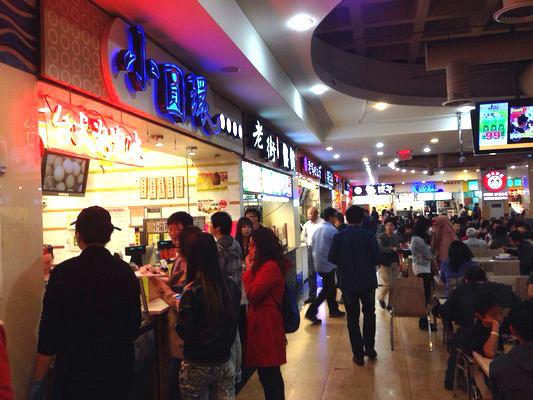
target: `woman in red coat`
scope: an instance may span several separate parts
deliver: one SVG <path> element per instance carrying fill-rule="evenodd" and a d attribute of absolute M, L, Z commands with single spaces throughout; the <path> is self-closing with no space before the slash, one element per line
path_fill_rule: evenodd
<path fill-rule="evenodd" d="M 280 307 L 284 293 L 285 271 L 285 262 L 281 243 L 272 231 L 266 228 L 262 228 L 253 232 L 249 244 L 247 260 L 247 269 L 243 276 L 243 281 L 248 301 L 247 330 L 244 363 L 247 367 L 257 368 L 260 381 L 263 387 L 265 400 L 284 400 L 284 384 L 280 369 L 281 365 L 286 363 L 286 351 L 285 332 Z"/>

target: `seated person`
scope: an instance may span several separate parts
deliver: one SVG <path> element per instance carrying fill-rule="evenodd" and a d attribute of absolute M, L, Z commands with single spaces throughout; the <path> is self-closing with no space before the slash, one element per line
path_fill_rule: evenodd
<path fill-rule="evenodd" d="M 506 247 L 510 245 L 509 242 L 507 235 L 507 231 L 505 227 L 501 225 L 495 225 L 494 232 L 492 236 L 492 241 L 490 245 L 490 249 L 497 249 L 506 246 Z"/>
<path fill-rule="evenodd" d="M 469 247 L 463 242 L 459 240 L 451 242 L 448 253 L 449 259 L 442 262 L 440 272 L 441 279 L 446 285 L 446 298 L 450 293 L 450 292 L 458 286 L 459 280 L 461 282 L 467 268 L 479 266 L 478 264 L 472 261 L 473 255 Z"/>
<path fill-rule="evenodd" d="M 528 240 L 533 239 L 533 234 L 531 231 L 529 224 L 526 223 L 522 221 L 520 221 L 516 223 L 516 230 L 520 231 L 523 234 L 524 238 L 524 239 Z"/>
<path fill-rule="evenodd" d="M 488 244 L 484 240 L 480 239 L 477 238 L 478 233 L 476 229 L 472 227 L 469 227 L 466 231 L 466 233 L 467 239 L 463 241 L 470 249 L 479 248 L 483 249 L 487 249 L 488 248 Z"/>
<path fill-rule="evenodd" d="M 525 240 L 523 235 L 520 231 L 516 230 L 509 235 L 509 243 L 517 250 L 511 249 L 506 249 L 507 252 L 514 255 L 517 255 L 520 261 L 520 275 L 529 275 L 533 270 L 533 245 L 529 241 Z"/>
<path fill-rule="evenodd" d="M 492 282 L 487 282 L 487 277 L 485 271 L 479 267 L 471 267 L 466 269 L 463 283 L 455 289 L 448 299 L 440 309 L 439 313 L 443 320 L 450 322 L 455 322 L 459 327 L 456 334 L 457 340 L 461 337 L 466 338 L 460 342 L 465 343 L 469 342 L 468 338 L 474 330 L 476 318 L 476 311 L 479 302 L 479 298 L 488 292 L 494 295 L 500 305 L 507 308 L 519 303 L 520 299 L 513 293 L 511 289 L 503 284 Z M 453 348 L 448 361 L 448 367 L 446 372 L 444 385 L 446 389 L 451 390 L 453 386 L 456 352 Z"/>
<path fill-rule="evenodd" d="M 529 300 L 533 300 L 533 272 L 532 272 L 529 277 L 527 284 L 527 295 Z"/>
<path fill-rule="evenodd" d="M 517 337 L 519 344 L 513 347 L 509 352 L 498 357 L 491 363 L 489 374 L 493 400 L 519 400 L 532 398 L 533 392 L 533 301 L 526 301 L 514 307 L 509 314 L 510 329 L 513 336 Z"/>

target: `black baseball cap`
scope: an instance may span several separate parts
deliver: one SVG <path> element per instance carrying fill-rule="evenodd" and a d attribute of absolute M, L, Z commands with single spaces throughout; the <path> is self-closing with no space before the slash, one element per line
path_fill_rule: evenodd
<path fill-rule="evenodd" d="M 112 225 L 110 213 L 105 209 L 101 207 L 97 206 L 92 206 L 82 210 L 79 214 L 76 220 L 69 225 L 76 225 L 76 228 L 79 228 L 80 226 L 89 225 L 105 227 L 110 225 L 115 230 L 122 230 L 114 225 Z"/>

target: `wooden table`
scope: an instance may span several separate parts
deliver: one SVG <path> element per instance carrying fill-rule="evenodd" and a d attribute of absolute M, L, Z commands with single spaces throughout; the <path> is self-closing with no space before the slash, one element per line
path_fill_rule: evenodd
<path fill-rule="evenodd" d="M 490 366 L 492 359 L 487 358 L 480 354 L 476 352 L 473 352 L 473 357 L 476 363 L 487 376 L 489 376 L 489 372 Z"/>
<path fill-rule="evenodd" d="M 492 272 L 496 275 L 516 275 L 520 274 L 519 260 L 515 258 L 509 259 L 495 259 L 491 257 L 476 257 L 472 260 L 478 263 L 482 269 L 488 272 Z"/>

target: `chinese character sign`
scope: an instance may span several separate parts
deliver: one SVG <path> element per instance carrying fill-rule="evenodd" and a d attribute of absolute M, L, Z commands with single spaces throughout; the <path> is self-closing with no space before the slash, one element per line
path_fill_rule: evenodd
<path fill-rule="evenodd" d="M 305 156 L 301 159 L 302 165 L 302 172 L 305 174 L 317 179 L 321 179 L 322 177 L 322 165 L 319 164 L 310 159 L 306 156 Z"/>
<path fill-rule="evenodd" d="M 260 153 L 262 158 L 267 161 L 277 165 L 278 167 L 289 170 L 295 170 L 295 154 L 294 149 L 276 135 L 266 130 L 264 125 L 258 120 L 249 128 L 250 130 L 247 139 L 247 143 L 248 147 Z"/>
<path fill-rule="evenodd" d="M 352 192 L 354 196 L 363 196 L 386 195 L 390 195 L 395 194 L 394 185 L 390 184 L 380 184 L 378 185 L 364 185 L 354 186 Z"/>
<path fill-rule="evenodd" d="M 210 115 L 209 106 L 207 100 L 208 86 L 206 78 L 192 73 L 184 74 L 183 70 L 177 65 L 172 63 L 157 64 L 153 59 L 146 59 L 146 39 L 144 30 L 141 26 L 137 25 L 129 28 L 130 47 L 119 51 L 115 62 L 118 70 L 127 72 L 127 80 L 133 90 L 139 92 L 147 90 L 149 79 L 157 81 L 157 106 L 160 112 L 172 121 L 181 123 L 190 122 L 195 128 L 199 128 L 207 135 L 219 133 L 221 129 L 219 117 Z"/>

